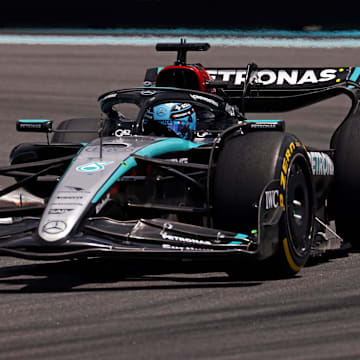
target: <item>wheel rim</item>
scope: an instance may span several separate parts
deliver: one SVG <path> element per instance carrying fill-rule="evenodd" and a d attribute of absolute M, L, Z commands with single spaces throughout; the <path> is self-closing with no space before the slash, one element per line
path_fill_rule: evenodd
<path fill-rule="evenodd" d="M 291 247 L 297 256 L 302 257 L 307 254 L 311 246 L 312 222 L 312 199 L 309 184 L 308 172 L 303 161 L 297 161 L 295 158 L 289 168 L 289 172 L 287 188 L 287 212 L 289 231 L 289 240 L 291 244 Z"/>

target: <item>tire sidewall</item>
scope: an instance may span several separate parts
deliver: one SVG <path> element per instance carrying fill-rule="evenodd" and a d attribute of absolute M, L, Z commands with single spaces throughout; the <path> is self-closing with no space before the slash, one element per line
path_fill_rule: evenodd
<path fill-rule="evenodd" d="M 360 201 L 359 183 L 360 179 L 359 155 L 360 149 L 360 120 L 358 116 L 347 120 L 337 132 L 335 140 L 333 142 L 335 147 L 334 166 L 334 190 L 334 213 L 335 217 L 336 231 L 344 240 L 352 245 L 352 250 L 360 251 L 360 243 L 358 237 L 357 223 L 360 217 L 360 211 L 358 205 Z"/>
<path fill-rule="evenodd" d="M 310 163 L 305 146 L 293 135 L 286 134 L 279 156 L 279 161 L 276 172 L 279 176 L 280 181 L 279 188 L 279 203 L 283 210 L 283 215 L 279 227 L 279 248 L 276 257 L 280 257 L 279 262 L 280 267 L 290 274 L 295 274 L 304 266 L 310 254 L 312 241 L 314 234 L 314 219 L 315 215 L 314 202 L 314 192 L 312 184 Z M 291 170 L 295 164 L 301 167 L 304 175 L 304 191 L 308 191 L 305 195 L 305 205 L 307 210 L 305 215 L 307 243 L 303 251 L 299 251 L 294 244 L 295 240 L 295 235 L 291 227 L 292 206 L 291 191 L 290 187 L 291 185 L 290 176 Z"/>

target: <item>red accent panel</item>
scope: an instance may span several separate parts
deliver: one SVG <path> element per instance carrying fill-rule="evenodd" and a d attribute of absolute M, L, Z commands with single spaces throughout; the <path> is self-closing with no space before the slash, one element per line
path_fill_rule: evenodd
<path fill-rule="evenodd" d="M 206 82 L 211 79 L 209 75 L 203 67 L 199 65 L 189 65 L 187 66 L 168 66 L 163 68 L 159 73 L 157 77 L 156 84 L 158 86 L 171 86 L 183 88 L 184 87 L 183 82 L 192 84 L 191 88 L 194 90 L 206 91 Z M 181 79 L 178 83 L 174 80 L 175 76 L 170 76 L 168 85 L 166 79 L 168 74 L 174 75 L 178 74 Z M 195 77 L 197 79 L 196 84 L 194 81 Z M 190 81 L 181 80 L 185 78 Z"/>

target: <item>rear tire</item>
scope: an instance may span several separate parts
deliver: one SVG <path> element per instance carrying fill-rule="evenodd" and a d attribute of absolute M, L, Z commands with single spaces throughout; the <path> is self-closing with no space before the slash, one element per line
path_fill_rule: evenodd
<path fill-rule="evenodd" d="M 266 250 L 255 260 L 261 260 L 252 265 L 248 263 L 242 264 L 237 263 L 230 266 L 227 272 L 233 277 L 241 277 L 245 274 L 254 273 L 254 269 L 261 271 L 262 275 L 281 277 L 293 276 L 304 266 L 309 256 L 312 244 L 314 215 L 313 196 L 310 165 L 306 152 L 300 142 L 292 135 L 281 132 L 263 132 L 259 131 L 236 137 L 227 140 L 219 155 L 214 176 L 213 204 L 214 208 L 214 227 L 220 229 L 248 234 L 258 228 L 258 206 L 260 197 L 265 187 L 272 181 L 276 181 L 279 186 L 279 198 L 277 206 L 281 206 L 283 210 L 279 224 L 278 238 L 268 244 L 264 244 Z"/>
<path fill-rule="evenodd" d="M 334 161 L 335 189 L 335 220 L 337 233 L 347 242 L 351 244 L 354 250 L 360 250 L 360 242 L 359 233 L 357 225 L 360 219 L 360 164 L 359 160 L 360 146 L 360 118 L 352 118 L 343 124 L 336 137 L 336 149 Z"/>

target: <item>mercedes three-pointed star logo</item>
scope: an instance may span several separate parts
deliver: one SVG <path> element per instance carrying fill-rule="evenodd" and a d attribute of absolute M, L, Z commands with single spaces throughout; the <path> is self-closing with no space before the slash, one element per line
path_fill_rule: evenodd
<path fill-rule="evenodd" d="M 165 107 L 161 107 L 156 111 L 158 112 L 156 112 L 158 116 L 164 116 L 166 115 L 168 111 L 167 110 Z"/>
<path fill-rule="evenodd" d="M 57 234 L 64 231 L 66 228 L 66 223 L 62 221 L 50 221 L 43 226 L 43 231 L 49 234 Z"/>

